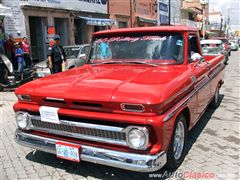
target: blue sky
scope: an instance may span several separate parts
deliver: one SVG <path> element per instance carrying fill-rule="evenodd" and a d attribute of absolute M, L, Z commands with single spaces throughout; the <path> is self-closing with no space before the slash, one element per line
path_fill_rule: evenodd
<path fill-rule="evenodd" d="M 225 20 L 227 20 L 228 16 L 228 13 L 229 11 L 230 23 L 232 29 L 236 29 L 240 30 L 240 0 L 209 0 L 209 8 L 210 10 L 221 11 Z"/>

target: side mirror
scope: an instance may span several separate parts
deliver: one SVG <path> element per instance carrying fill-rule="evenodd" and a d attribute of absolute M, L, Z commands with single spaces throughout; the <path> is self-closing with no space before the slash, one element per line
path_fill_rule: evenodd
<path fill-rule="evenodd" d="M 79 59 L 81 59 L 85 61 L 86 61 L 86 54 L 80 54 L 79 57 Z"/>
<path fill-rule="evenodd" d="M 199 53 L 195 53 L 191 55 L 191 61 L 194 62 L 199 62 L 204 61 L 203 55 L 202 57 Z"/>

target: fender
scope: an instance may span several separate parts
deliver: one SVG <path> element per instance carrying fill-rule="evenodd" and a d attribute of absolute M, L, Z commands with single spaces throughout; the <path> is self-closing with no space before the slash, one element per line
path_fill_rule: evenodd
<path fill-rule="evenodd" d="M 162 148 L 166 151 L 167 151 L 170 144 L 171 139 L 173 135 L 173 132 L 175 125 L 176 120 L 179 115 L 184 112 L 185 109 L 188 109 L 189 111 L 189 108 L 186 103 L 185 105 L 181 106 L 169 120 L 163 122 L 163 134 L 162 132 L 163 136 L 162 141 L 163 143 Z M 189 125 L 191 120 L 191 114 L 189 114 L 189 117 L 186 117 L 187 121 L 190 121 L 186 123 L 188 124 L 186 125 Z"/>

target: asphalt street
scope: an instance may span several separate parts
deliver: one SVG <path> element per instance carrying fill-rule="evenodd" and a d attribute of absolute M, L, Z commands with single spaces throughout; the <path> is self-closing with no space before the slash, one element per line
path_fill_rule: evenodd
<path fill-rule="evenodd" d="M 221 97 L 221 102 L 220 107 L 216 110 L 207 110 L 193 130 L 190 132 L 187 145 L 188 153 L 182 165 L 174 172 L 169 172 L 166 168 L 154 173 L 137 173 L 101 165 L 84 162 L 78 163 L 57 159 L 55 155 L 50 154 L 23 147 L 17 144 L 14 140 L 14 134 L 16 127 L 15 116 L 12 107 L 17 100 L 13 92 L 8 92 L 0 93 L 0 119 L 1 141 L 0 147 L 1 149 L 0 172 L 2 180 L 13 179 L 103 179 L 129 179 L 133 180 L 148 179 L 183 179 L 189 177 L 185 179 L 194 179 L 193 175 L 197 173 L 208 173 L 213 176 L 209 179 L 238 180 L 240 176 L 239 168 L 240 164 L 239 156 L 240 150 L 240 96 L 240 51 L 233 52 L 225 71 L 224 85 L 220 91 Z M 173 176 L 168 178 L 169 174 Z"/>

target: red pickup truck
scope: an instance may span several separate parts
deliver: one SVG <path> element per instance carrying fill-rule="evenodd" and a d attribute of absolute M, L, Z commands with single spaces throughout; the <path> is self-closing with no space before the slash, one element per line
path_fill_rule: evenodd
<path fill-rule="evenodd" d="M 85 161 L 135 171 L 146 172 L 155 171 L 161 168 L 166 164 L 169 168 L 177 168 L 182 162 L 186 153 L 186 144 L 188 131 L 195 125 L 208 106 L 217 108 L 219 104 L 219 89 L 223 83 L 224 68 L 223 55 L 202 57 L 201 52 L 198 30 L 194 28 L 185 26 L 164 26 L 158 27 L 124 29 L 103 31 L 94 33 L 86 65 L 30 82 L 18 88 L 15 92 L 19 101 L 13 106 L 16 113 L 17 128 L 15 138 L 17 143 L 42 151 L 53 153 L 59 158 L 71 160 L 76 162 Z"/>

